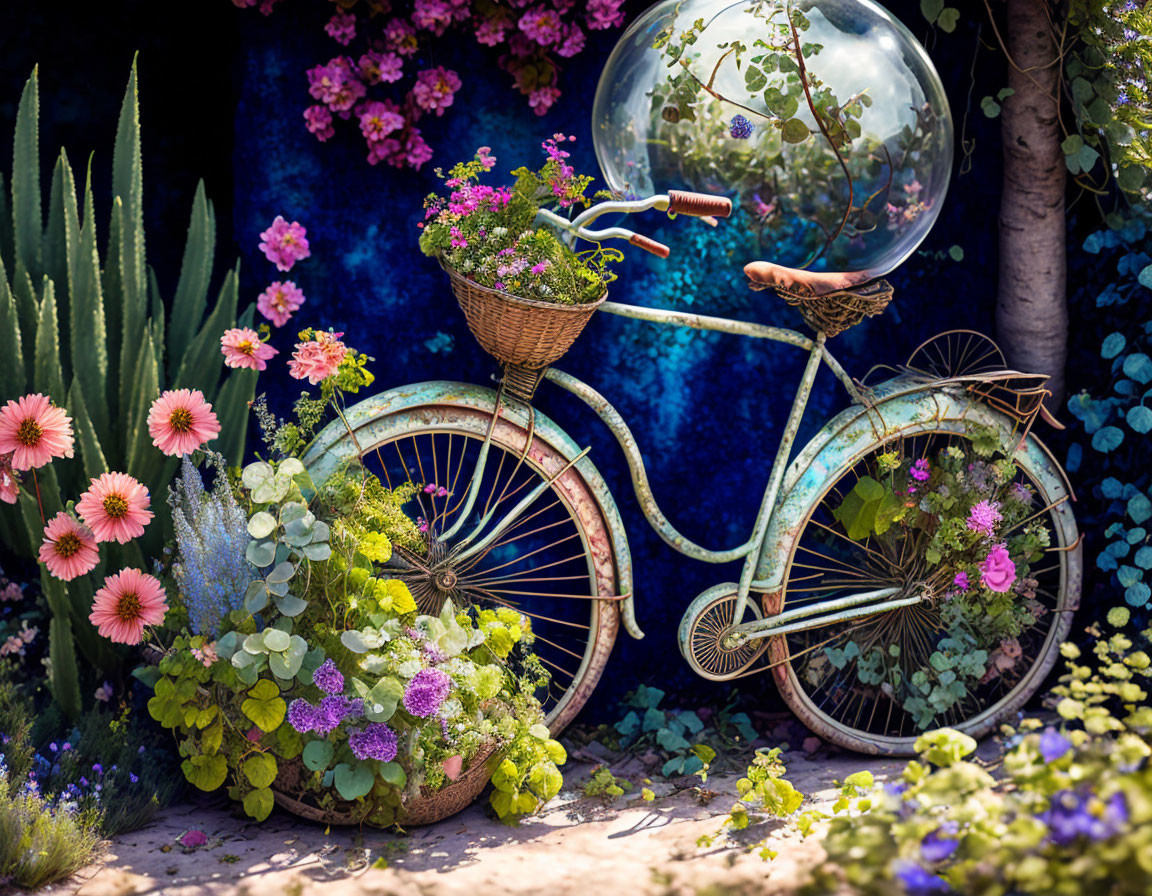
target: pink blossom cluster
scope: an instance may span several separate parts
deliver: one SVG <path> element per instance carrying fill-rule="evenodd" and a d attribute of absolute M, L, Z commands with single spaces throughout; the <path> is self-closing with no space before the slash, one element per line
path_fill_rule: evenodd
<path fill-rule="evenodd" d="M 307 70 L 308 91 L 315 103 L 304 110 L 305 128 L 322 143 L 335 136 L 335 120 L 356 117 L 368 148 L 368 162 L 418 169 L 433 156 L 416 123 L 427 113 L 440 117 L 452 106 L 463 84 L 459 73 L 441 65 L 420 68 L 418 51 L 439 39 L 456 41 L 468 34 L 481 45 L 498 50 L 497 65 L 511 76 L 514 84 L 536 114 L 545 115 L 561 96 L 559 60 L 574 57 L 584 50 L 588 31 L 618 28 L 624 21 L 623 0 L 510 0 L 506 3 L 473 4 L 467 0 L 416 0 L 411 4 L 365 3 L 335 10 L 325 24 L 324 32 L 341 47 L 364 49 L 358 56 L 340 55 Z M 268 15 L 279 0 L 233 0 L 236 7 L 257 7 Z M 371 88 L 385 87 L 391 92 L 385 97 L 368 96 Z M 387 103 L 387 115 L 379 115 L 381 102 Z"/>

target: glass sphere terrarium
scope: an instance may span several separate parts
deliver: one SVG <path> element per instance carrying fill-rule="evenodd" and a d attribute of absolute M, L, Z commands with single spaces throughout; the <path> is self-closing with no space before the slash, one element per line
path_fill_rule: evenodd
<path fill-rule="evenodd" d="M 924 49 L 898 20 L 871 0 L 744 0 L 664 0 L 646 11 L 621 37 L 602 74 L 594 101 L 593 130 L 597 158 L 611 190 L 621 196 L 642 197 L 678 188 L 729 195 L 754 233 L 760 257 L 788 267 L 853 273 L 852 283 L 883 276 L 904 261 L 922 241 L 940 212 L 952 168 L 953 126 L 942 84 Z"/>

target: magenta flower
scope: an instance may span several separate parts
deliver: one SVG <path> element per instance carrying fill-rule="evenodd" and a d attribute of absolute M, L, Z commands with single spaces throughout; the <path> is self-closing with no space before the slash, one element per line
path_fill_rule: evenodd
<path fill-rule="evenodd" d="M 438 36 L 444 32 L 454 19 L 467 18 L 469 14 L 466 0 L 462 3 L 457 0 L 450 2 L 443 0 L 416 0 L 413 8 L 412 21 L 418 29 L 427 30 Z"/>
<path fill-rule="evenodd" d="M 588 0 L 585 9 L 586 20 L 589 28 L 595 30 L 602 30 L 619 26 L 624 21 L 623 0 Z"/>
<path fill-rule="evenodd" d="M 275 264 L 280 271 L 289 271 L 297 261 L 310 257 L 310 251 L 305 229 L 299 222 L 293 221 L 290 225 L 283 217 L 278 215 L 270 227 L 262 233 L 259 247 L 266 257 Z"/>
<path fill-rule="evenodd" d="M 582 30 L 574 23 L 569 25 L 563 41 L 556 50 L 558 56 L 569 58 L 578 54 L 584 49 L 585 43 L 585 36 Z"/>
<path fill-rule="evenodd" d="M 386 102 L 374 101 L 365 103 L 358 108 L 357 113 L 359 119 L 361 132 L 369 143 L 373 143 L 383 139 L 389 134 L 403 127 L 405 120 L 392 103 Z"/>
<path fill-rule="evenodd" d="M 356 18 L 354 14 L 345 10 L 338 10 L 324 27 L 325 32 L 332 38 L 342 45 L 347 46 L 355 36 L 356 30 Z"/>
<path fill-rule="evenodd" d="M 363 82 L 355 75 L 351 60 L 344 57 L 336 57 L 323 66 L 317 66 L 307 71 L 310 95 L 326 105 L 346 119 L 352 108 L 366 93 L 366 88 Z"/>
<path fill-rule="evenodd" d="M 422 137 L 419 129 L 413 127 L 407 132 L 403 145 L 403 162 L 417 170 L 426 162 L 432 158 L 433 150 Z"/>
<path fill-rule="evenodd" d="M 445 109 L 452 105 L 456 91 L 460 89 L 462 83 L 457 73 L 440 66 L 418 73 L 410 95 L 413 102 L 420 108 L 426 111 L 433 112 L 438 116 L 442 116 Z"/>
<path fill-rule="evenodd" d="M 402 56 L 409 56 L 418 51 L 418 44 L 415 29 L 408 22 L 401 18 L 392 18 L 384 28 L 384 39 L 387 47 Z"/>
<path fill-rule="evenodd" d="M 314 135 L 320 142 L 324 142 L 334 136 L 333 118 L 330 110 L 325 105 L 312 105 L 305 109 L 304 117 L 308 131 Z"/>
<path fill-rule="evenodd" d="M 970 581 L 967 572 L 962 571 L 956 574 L 953 581 L 953 586 L 965 593 L 970 587 Z"/>
<path fill-rule="evenodd" d="M 492 149 L 487 146 L 482 146 L 477 149 L 476 158 L 482 165 L 485 170 L 490 170 L 496 164 L 496 157 L 490 155 Z"/>
<path fill-rule="evenodd" d="M 452 248 L 465 248 L 468 244 L 467 240 L 462 235 L 460 231 L 457 227 L 452 227 L 450 230 L 450 240 Z"/>
<path fill-rule="evenodd" d="M 359 58 L 358 67 L 361 77 L 367 84 L 372 85 L 380 83 L 392 83 L 400 79 L 403 74 L 403 61 L 397 53 L 382 53 L 370 50 Z"/>
<path fill-rule="evenodd" d="M 539 116 L 544 115 L 561 95 L 561 91 L 553 87 L 543 87 L 533 90 L 529 95 L 529 107 Z"/>
<path fill-rule="evenodd" d="M 382 160 L 396 166 L 403 164 L 402 146 L 398 139 L 390 137 L 369 143 L 369 151 L 367 160 L 370 165 L 375 165 Z"/>
<path fill-rule="evenodd" d="M 557 11 L 543 6 L 538 6 L 523 14 L 518 23 L 519 29 L 530 38 L 542 46 L 546 47 L 559 42 L 563 39 L 564 31 L 564 25 Z"/>
<path fill-rule="evenodd" d="M 198 847 L 206 845 L 208 841 L 206 834 L 200 830 L 190 830 L 183 835 L 178 842 L 186 849 L 194 849 Z"/>
<path fill-rule="evenodd" d="M 406 688 L 403 700 L 405 710 L 414 716 L 421 718 L 432 716 L 440 707 L 450 692 L 452 685 L 450 677 L 442 671 L 432 668 L 425 668 L 416 674 Z"/>
<path fill-rule="evenodd" d="M 920 482 L 927 481 L 930 477 L 929 465 L 926 459 L 921 458 L 914 463 L 910 470 L 910 474 L 913 479 Z"/>
<path fill-rule="evenodd" d="M 990 590 L 997 593 L 1006 593 L 1017 578 L 1016 567 L 1005 544 L 1001 543 L 992 547 L 980 567 L 983 584 Z"/>
<path fill-rule="evenodd" d="M 263 316 L 272 322 L 275 327 L 282 327 L 292 316 L 293 312 L 300 308 L 305 301 L 305 296 L 293 281 L 274 281 L 257 297 L 257 308 Z"/>
<path fill-rule="evenodd" d="M 496 46 L 504 40 L 506 32 L 507 23 L 502 19 L 486 19 L 476 28 L 475 35 L 478 43 L 491 47 Z"/>
<path fill-rule="evenodd" d="M 991 536 L 994 532 L 995 526 L 1001 521 L 1002 516 L 999 510 L 1000 504 L 994 501 L 990 502 L 985 500 L 977 503 L 971 509 L 966 524 L 969 530 L 981 533 L 986 536 Z"/>

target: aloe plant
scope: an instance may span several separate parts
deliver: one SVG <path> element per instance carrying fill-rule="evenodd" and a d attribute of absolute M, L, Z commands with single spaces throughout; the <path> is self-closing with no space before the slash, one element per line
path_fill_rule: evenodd
<path fill-rule="evenodd" d="M 71 414 L 76 440 L 76 458 L 56 461 L 26 477 L 17 506 L 0 505 L 0 541 L 22 556 L 35 558 L 44 526 L 35 490 L 49 516 L 80 496 L 90 479 L 110 469 L 127 472 L 148 486 L 156 518 L 138 543 L 102 545 L 102 562 L 90 575 L 65 584 L 42 573 L 42 587 L 50 609 L 50 685 L 56 701 L 71 715 L 79 710 L 78 656 L 105 676 L 114 672 L 126 657 L 98 636 L 88 619 L 94 593 L 105 574 L 128 564 L 146 569 L 172 530 L 166 492 L 178 464 L 152 446 L 145 421 L 152 401 L 166 388 L 199 388 L 212 403 L 223 429 L 213 446 L 235 463 L 243 453 L 248 407 L 256 386 L 254 371 L 235 371 L 225 378 L 218 336 L 237 321 L 238 267 L 227 272 L 213 302 L 208 301 L 215 240 L 214 210 L 200 182 L 195 194 L 179 277 L 170 304 L 164 300 L 156 273 L 146 265 L 136 67 L 133 63 L 119 118 L 112 160 L 112 198 L 108 232 L 98 240 L 90 158 L 79 204 L 73 170 L 63 149 L 53 168 L 45 222 L 42 209 L 38 129 L 38 77 L 34 69 L 23 90 L 16 117 L 10 207 L 0 174 L 0 402 L 34 390 L 45 394 Z M 250 305 L 241 323 L 251 322 Z"/>

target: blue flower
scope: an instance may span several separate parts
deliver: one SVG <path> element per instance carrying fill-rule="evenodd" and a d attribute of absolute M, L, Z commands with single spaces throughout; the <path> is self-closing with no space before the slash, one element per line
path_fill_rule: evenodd
<path fill-rule="evenodd" d="M 755 128 L 751 121 L 741 114 L 737 114 L 731 119 L 730 126 L 730 133 L 733 138 L 740 139 L 746 139 L 751 136 Z"/>
<path fill-rule="evenodd" d="M 931 896 L 931 894 L 943 894 L 951 892 L 949 885 L 942 879 L 916 863 L 908 861 L 901 861 L 895 865 L 895 875 L 903 885 L 905 893 L 909 896 Z"/>
<path fill-rule="evenodd" d="M 930 863 L 942 862 L 952 855 L 959 846 L 959 841 L 956 836 L 959 829 L 957 823 L 953 821 L 947 821 L 935 830 L 927 834 L 923 839 L 921 845 L 921 854 L 924 860 Z"/>
<path fill-rule="evenodd" d="M 1049 809 L 1036 817 L 1049 827 L 1048 838 L 1054 843 L 1061 846 L 1069 845 L 1078 839 L 1101 840 L 1109 839 L 1121 831 L 1129 819 L 1128 805 L 1123 793 L 1116 791 L 1105 804 L 1099 798 L 1066 789 L 1053 795 Z"/>
<path fill-rule="evenodd" d="M 1047 727 L 1041 735 L 1039 741 L 1039 751 L 1045 763 L 1052 763 L 1066 754 L 1073 747 L 1070 742 L 1052 727 Z"/>

